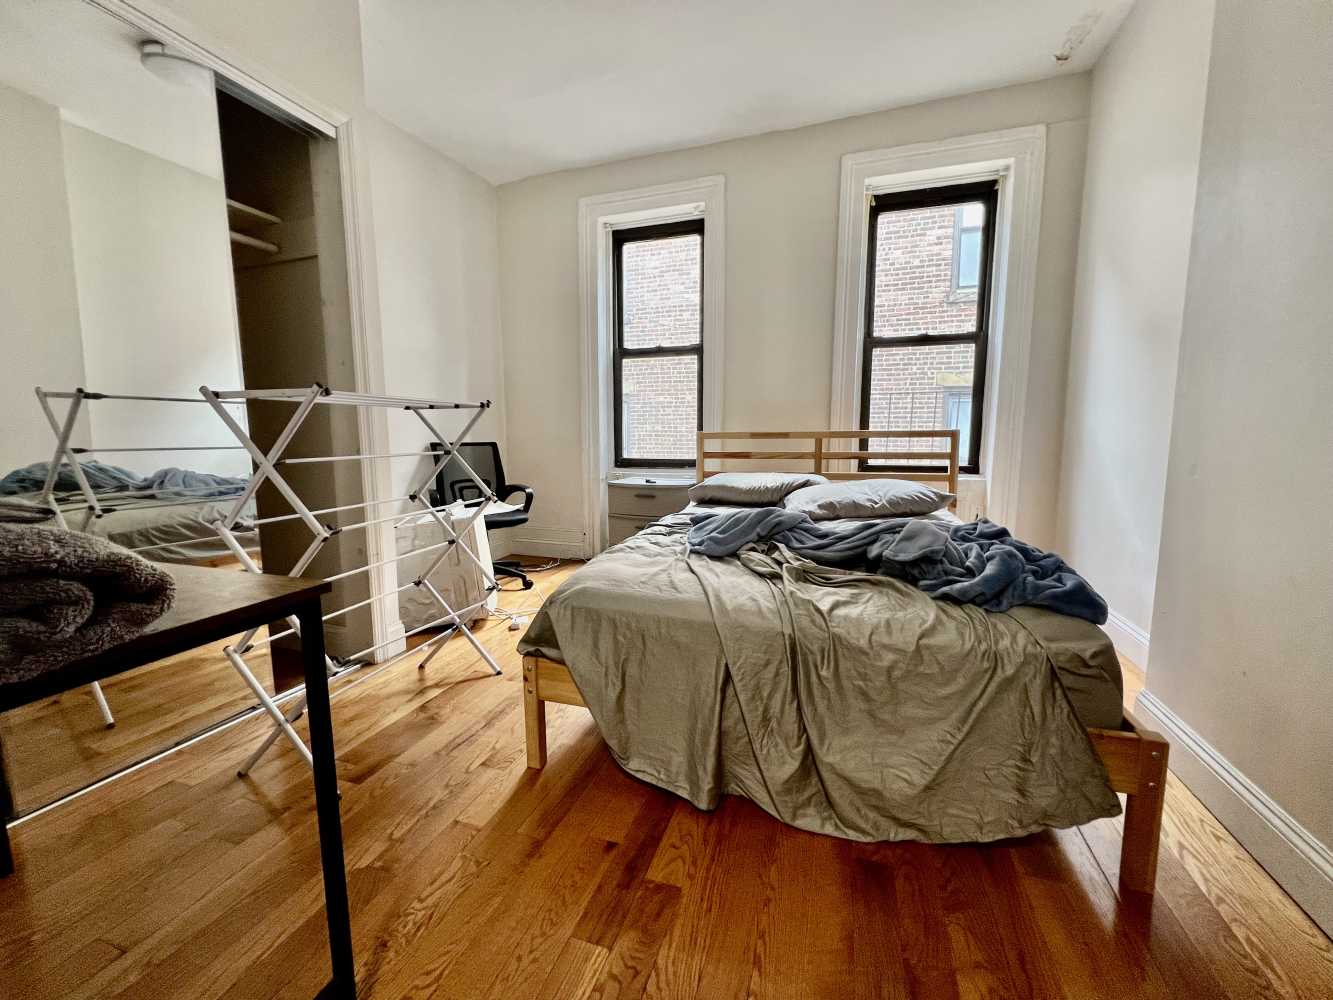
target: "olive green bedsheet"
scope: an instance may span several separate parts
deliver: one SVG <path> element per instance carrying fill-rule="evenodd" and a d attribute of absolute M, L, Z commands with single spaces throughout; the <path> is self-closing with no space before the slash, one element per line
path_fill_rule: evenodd
<path fill-rule="evenodd" d="M 522 653 L 565 661 L 615 758 L 628 772 L 711 810 L 725 793 L 744 795 L 784 822 L 804 829 L 864 841 L 909 839 L 935 843 L 989 841 L 1118 814 L 1120 805 L 1084 725 L 1118 723 L 1120 674 L 1108 639 L 1095 625 L 1031 607 L 998 614 L 931 598 L 903 581 L 817 566 L 776 545 L 749 548 L 733 558 L 712 559 L 685 551 L 686 517 L 675 515 L 607 551 L 571 576 L 545 603 L 518 647 Z M 1100 695 L 1083 699 L 1106 719 L 1079 720 L 1065 687 L 1072 682 Z"/>

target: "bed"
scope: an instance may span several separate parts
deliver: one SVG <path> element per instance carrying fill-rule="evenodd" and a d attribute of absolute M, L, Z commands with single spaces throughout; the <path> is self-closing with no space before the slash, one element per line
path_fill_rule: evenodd
<path fill-rule="evenodd" d="M 183 564 L 216 565 L 237 558 L 213 526 L 230 512 L 246 481 L 177 470 L 162 470 L 144 479 L 117 467 L 84 462 L 86 476 L 100 512 L 95 511 L 76 481 L 63 470 L 48 501 L 40 488 L 50 464 L 42 462 L 11 472 L 0 481 L 0 520 L 15 520 L 56 525 L 102 537 L 155 561 Z M 259 552 L 258 530 L 245 524 L 256 516 L 252 500 L 235 532 L 244 551 Z"/>
<path fill-rule="evenodd" d="M 590 707 L 615 757 L 627 770 L 709 809 L 719 794 L 744 794 L 787 823 L 857 839 L 914 839 L 940 843 L 994 839 L 1052 826 L 1077 825 L 1120 810 L 1113 791 L 1127 795 L 1119 881 L 1127 891 L 1153 892 L 1169 745 L 1120 708 L 1118 666 L 1108 640 L 1095 625 L 1032 607 L 1001 614 L 930 599 L 898 580 L 856 578 L 760 555 L 714 560 L 683 554 L 688 517 L 674 514 L 603 554 L 569 579 L 534 620 L 522 643 L 528 764 L 538 769 L 546 764 L 545 702 Z M 894 432 L 893 438 L 935 438 L 945 449 L 874 451 L 875 465 L 866 465 L 868 431 L 700 434 L 698 469 L 716 460 L 801 462 L 832 481 L 887 477 L 942 482 L 957 492 L 957 432 Z M 903 748 L 875 738 L 891 720 L 935 710 L 948 725 L 918 727 Z M 777 452 L 709 450 L 708 441 L 802 439 L 810 446 Z M 901 784 L 915 791 L 894 803 L 892 821 L 862 806 Z M 785 693 L 786 648 L 800 647 L 790 660 L 800 672 Z M 765 584 L 797 596 L 796 601 L 764 597 Z M 935 769 L 923 783 L 910 771 L 922 761 Z M 825 646 L 838 670 L 818 672 Z M 894 651 L 898 632 L 916 644 Z M 835 689 L 852 684 L 855 698 Z"/>

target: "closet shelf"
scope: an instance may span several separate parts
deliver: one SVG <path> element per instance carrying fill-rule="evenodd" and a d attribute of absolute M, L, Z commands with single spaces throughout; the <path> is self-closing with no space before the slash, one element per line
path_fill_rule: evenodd
<path fill-rule="evenodd" d="M 258 250 L 271 254 L 277 254 L 280 248 L 276 244 L 234 231 L 230 231 L 229 235 L 232 243 Z"/>
<path fill-rule="evenodd" d="M 238 230 L 280 224 L 282 220 L 279 217 L 228 198 L 226 202 L 229 220 L 229 225 L 232 230 Z"/>

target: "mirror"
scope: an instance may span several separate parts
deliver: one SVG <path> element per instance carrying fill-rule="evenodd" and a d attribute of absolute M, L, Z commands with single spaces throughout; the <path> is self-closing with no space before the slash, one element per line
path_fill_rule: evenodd
<path fill-rule="evenodd" d="M 214 89 L 212 71 L 176 58 L 137 29 L 80 0 L 0 4 L 0 307 L 5 362 L 0 368 L 4 434 L 0 441 L 0 518 L 47 517 L 40 492 L 68 410 L 78 405 L 70 441 L 97 497 L 91 503 L 68 469 L 56 482 L 61 519 L 72 529 L 102 535 L 156 561 L 241 566 L 211 525 L 232 509 L 252 468 L 249 457 L 199 393 L 199 387 L 242 388 L 249 368 L 299 385 L 331 380 L 324 333 L 334 311 L 338 332 L 348 328 L 345 302 L 328 292 L 342 259 L 318 251 L 323 243 L 342 246 L 336 144 L 311 138 Z M 253 716 L 256 700 L 223 656 L 220 642 L 0 716 L 0 741 L 17 811 L 21 815 L 215 727 Z M 294 561 L 280 531 L 264 538 L 263 558 L 280 572 Z M 363 542 L 349 539 L 329 548 L 327 574 L 349 560 L 364 559 Z M 260 683 L 274 692 L 272 663 L 265 645 L 246 658 Z M 317 499 L 346 503 L 360 498 L 360 482 L 332 483 Z M 179 397 L 183 402 L 68 398 L 76 388 L 123 397 Z M 368 612 L 348 624 L 350 648 L 367 646 Z M 349 428 L 312 420 L 312 435 L 346 440 Z M 237 535 L 257 561 L 262 555 L 258 530 Z M 269 728 L 261 718 L 252 723 L 257 744 Z M 248 427 L 246 406 L 234 406 L 236 421 Z M 276 431 L 255 425 L 260 445 Z M 227 143 L 225 119 L 240 123 Z M 43 403 L 34 386 L 53 394 Z"/>

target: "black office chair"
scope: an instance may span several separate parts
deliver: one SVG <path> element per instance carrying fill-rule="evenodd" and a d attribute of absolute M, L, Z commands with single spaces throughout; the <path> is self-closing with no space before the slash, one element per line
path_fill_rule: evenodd
<path fill-rule="evenodd" d="M 534 498 L 532 489 L 524 485 L 506 483 L 498 443 L 494 442 L 467 442 L 458 445 L 457 454 L 497 496 L 502 503 L 514 494 L 521 492 L 526 496 L 522 509 L 484 515 L 486 531 L 511 527 L 526 523 Z M 455 458 L 451 457 L 436 476 L 436 488 L 428 495 L 433 507 L 461 501 L 471 507 L 483 503 L 482 492 L 473 479 L 464 472 Z M 517 560 L 493 560 L 493 571 L 496 577 L 505 576 L 520 579 L 525 590 L 534 586 Z M 446 449 L 440 442 L 432 442 L 431 447 L 437 462 Z"/>

